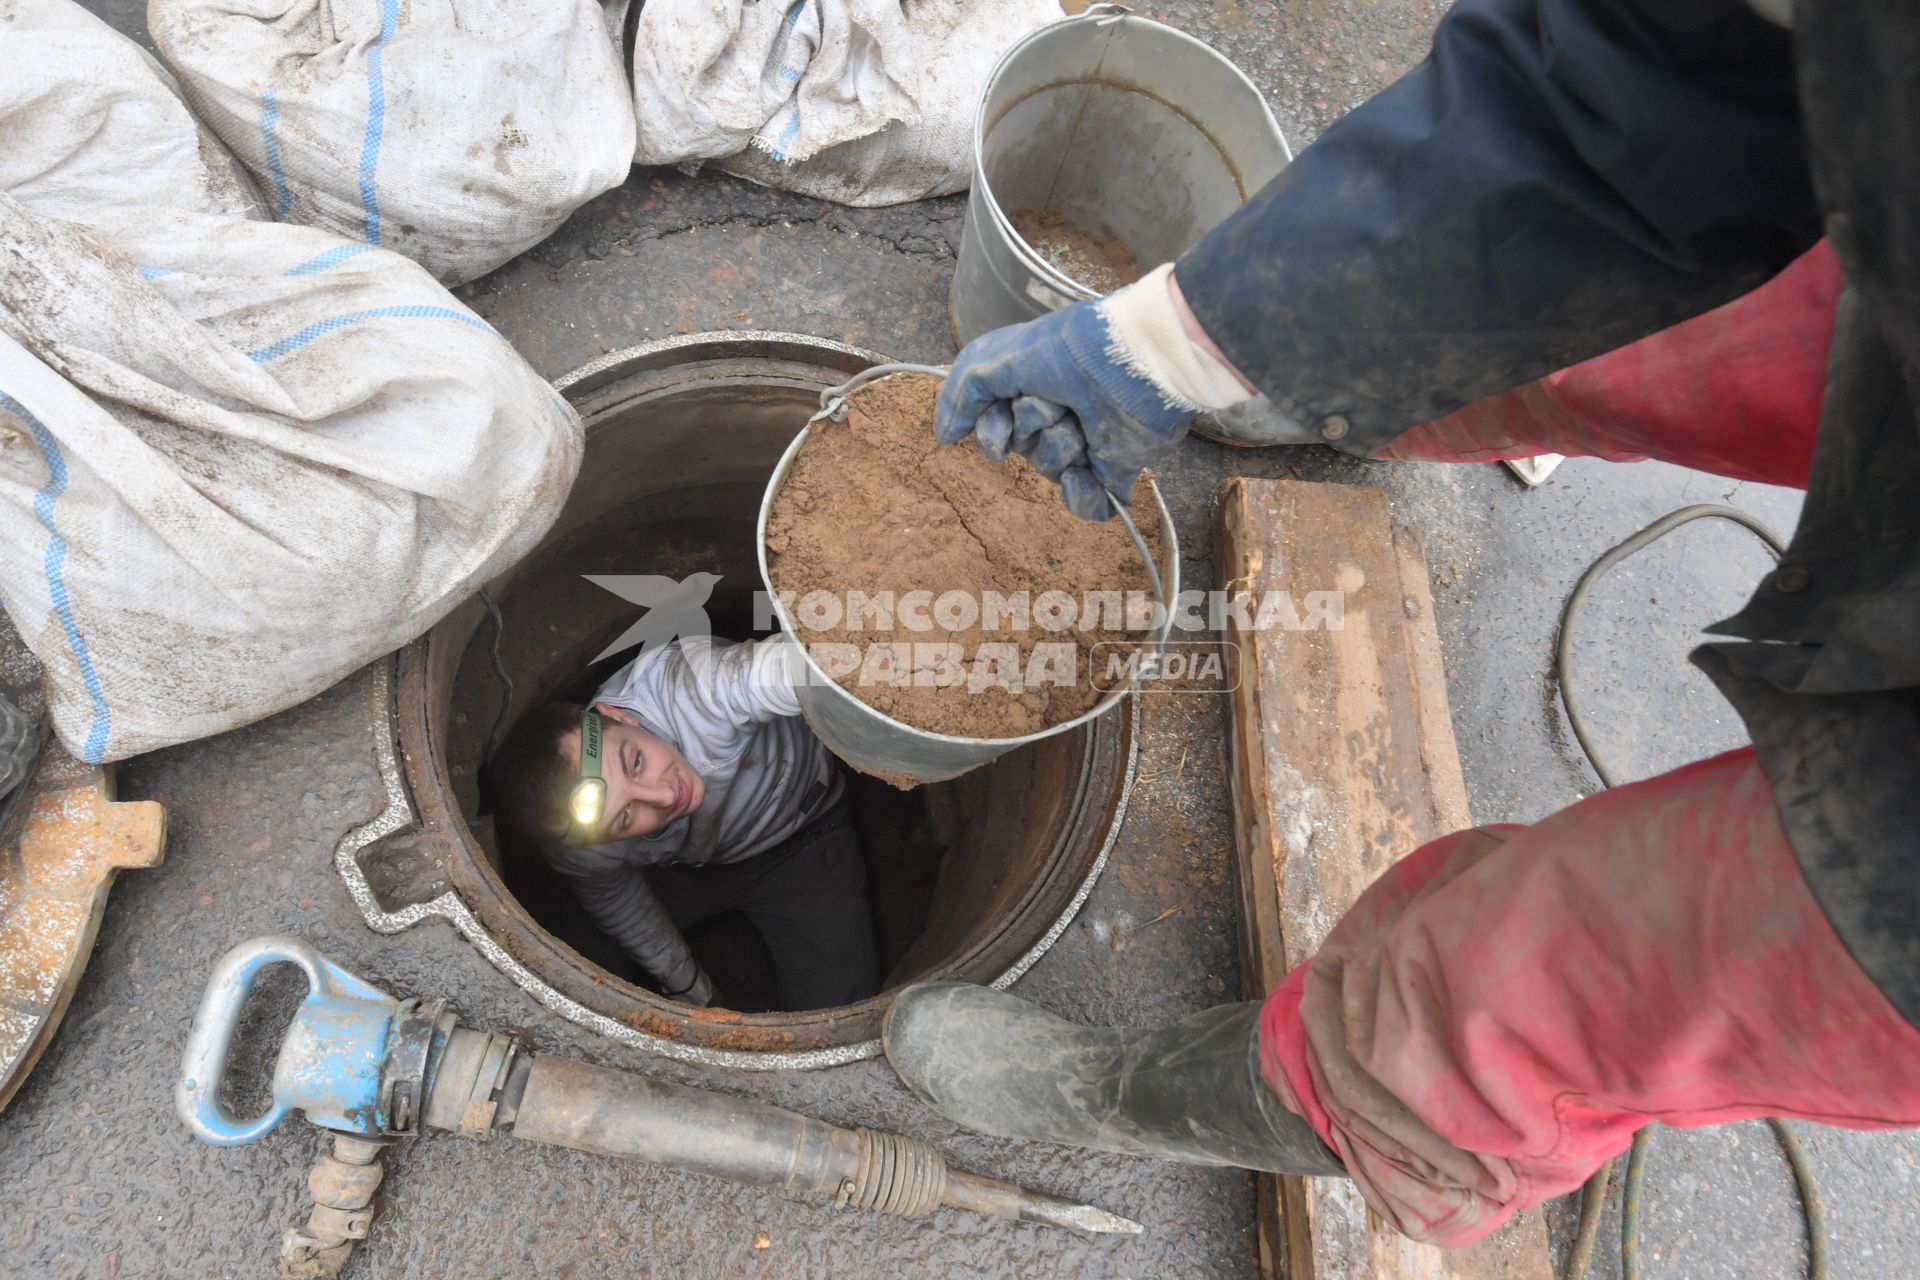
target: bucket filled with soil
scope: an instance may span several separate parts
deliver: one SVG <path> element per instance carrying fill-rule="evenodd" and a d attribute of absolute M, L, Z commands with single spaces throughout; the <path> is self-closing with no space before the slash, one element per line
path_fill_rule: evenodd
<path fill-rule="evenodd" d="M 1161 263 L 1173 261 L 1281 171 L 1291 158 L 1285 141 L 1259 90 L 1230 60 L 1180 30 L 1096 4 L 1080 15 L 1040 28 L 1009 48 L 987 83 L 975 122 L 973 179 L 950 298 L 950 320 L 957 342 L 1120 288 Z"/>
<path fill-rule="evenodd" d="M 971 440 L 940 447 L 932 430 L 941 380 L 936 371 L 895 373 L 827 394 L 835 413 L 814 419 L 788 447 L 768 486 L 759 519 L 759 567 L 777 618 L 805 655 L 807 681 L 799 693 L 802 712 L 828 747 L 854 767 L 904 787 L 952 778 L 1027 742 L 1071 729 L 1113 708 L 1150 667 L 1171 623 L 1168 606 L 1177 598 L 1177 542 L 1152 475 L 1142 474 L 1130 503 L 1131 521 L 1086 522 L 1064 509 L 1056 486 L 1016 455 L 992 463 Z"/>

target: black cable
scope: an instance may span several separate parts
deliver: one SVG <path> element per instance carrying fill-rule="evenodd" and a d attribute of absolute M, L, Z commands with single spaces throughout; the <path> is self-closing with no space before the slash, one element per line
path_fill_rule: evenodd
<path fill-rule="evenodd" d="M 1563 1275 L 1563 1280 L 1582 1280 L 1589 1268 L 1615 1163 L 1608 1160 L 1583 1185 L 1578 1227 Z"/>
<path fill-rule="evenodd" d="M 1622 1280 L 1641 1280 L 1639 1241 L 1639 1218 L 1643 1188 L 1645 1162 L 1652 1135 L 1652 1126 L 1648 1125 L 1635 1133 L 1630 1149 L 1623 1195 L 1622 1220 Z"/>
<path fill-rule="evenodd" d="M 1789 1162 L 1803 1202 L 1808 1231 L 1810 1280 L 1829 1280 L 1828 1242 L 1824 1229 L 1824 1205 L 1810 1164 L 1792 1126 L 1782 1118 L 1769 1116 L 1769 1121 Z"/>
<path fill-rule="evenodd" d="M 1720 504 L 1695 504 L 1667 514 L 1603 554 L 1579 578 L 1564 604 L 1555 645 L 1554 676 L 1566 709 L 1568 720 L 1580 747 L 1604 785 L 1611 788 L 1616 783 L 1588 736 L 1569 677 L 1570 638 L 1576 610 L 1593 584 L 1611 568 L 1686 523 L 1705 518 L 1724 518 L 1749 529 L 1766 543 L 1776 560 L 1785 553 L 1785 545 L 1775 532 L 1749 514 L 1733 507 Z"/>
<path fill-rule="evenodd" d="M 1825 1208 L 1810 1164 L 1790 1123 L 1780 1117 L 1767 1117 L 1787 1159 L 1801 1197 L 1808 1242 L 1810 1280 L 1830 1280 L 1827 1237 L 1824 1230 Z M 1629 1155 L 1622 1218 L 1622 1280 L 1641 1280 L 1639 1241 L 1639 1217 L 1645 1156 L 1651 1140 L 1651 1126 L 1637 1132 Z M 1583 1202 L 1581 1228 L 1587 1228 L 1586 1210 Z M 1608 1174 L 1615 1162 L 1611 1162 L 1600 1174 Z"/>
<path fill-rule="evenodd" d="M 1589 589 L 1609 569 L 1686 523 L 1705 518 L 1723 518 L 1748 529 L 1764 542 L 1777 562 L 1785 553 L 1785 543 L 1774 531 L 1747 512 L 1722 504 L 1695 504 L 1665 515 L 1600 556 L 1579 578 L 1563 606 L 1554 652 L 1554 676 L 1574 737 L 1605 788 L 1617 783 L 1590 739 L 1569 677 L 1574 618 Z M 1769 1118 L 1791 1167 L 1802 1199 L 1808 1237 L 1810 1280 L 1829 1280 L 1823 1205 L 1814 1176 L 1791 1126 L 1781 1118 Z M 1623 1190 L 1622 1267 L 1624 1280 L 1640 1280 L 1639 1219 L 1646 1154 L 1652 1140 L 1650 1125 L 1634 1134 Z M 1582 1280 L 1588 1268 L 1616 1159 L 1605 1163 L 1583 1187 L 1578 1228 L 1562 1280 Z"/>

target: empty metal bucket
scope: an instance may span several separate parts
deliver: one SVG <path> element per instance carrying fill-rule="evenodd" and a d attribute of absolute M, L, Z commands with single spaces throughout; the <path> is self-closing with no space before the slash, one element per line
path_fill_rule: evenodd
<path fill-rule="evenodd" d="M 1033 734 L 1008 738 L 973 738 L 944 735 L 909 726 L 867 705 L 838 684 L 801 645 L 808 680 L 797 685 L 797 696 L 804 719 L 835 755 L 863 771 L 902 786 L 949 780 L 1023 745 L 1073 729 L 1114 708 L 1131 689 L 1131 684 L 1114 687 L 1084 714 Z M 1140 648 L 1149 654 L 1165 643 L 1179 596 L 1177 537 L 1169 514 L 1153 478 L 1143 474 L 1136 487 L 1132 509 L 1139 519 L 1151 514 L 1159 524 L 1162 554 L 1159 570 L 1167 615 Z M 770 478 L 757 516 L 756 539 L 759 572 L 768 598 L 783 630 L 799 639 L 805 635 L 777 593 L 769 571 L 766 546 L 767 524 L 774 499 L 813 428 L 802 429 L 785 451 Z"/>
<path fill-rule="evenodd" d="M 1009 49 L 988 82 L 976 120 L 973 183 L 950 300 L 950 323 L 961 345 L 990 329 L 1027 320 L 1097 294 L 1049 264 L 1013 229 L 1011 218 L 1022 210 L 1053 210 L 1082 232 L 1119 239 L 1146 269 L 1175 259 L 1280 172 L 1292 157 L 1260 92 L 1234 64 L 1200 41 L 1165 25 L 1130 15 L 1118 5 L 1095 5 L 1084 14 L 1040 29 Z"/>

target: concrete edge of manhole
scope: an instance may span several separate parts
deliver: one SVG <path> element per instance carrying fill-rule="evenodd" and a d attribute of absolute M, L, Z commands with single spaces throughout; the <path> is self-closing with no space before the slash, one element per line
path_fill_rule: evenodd
<path fill-rule="evenodd" d="M 802 1051 L 747 1051 L 694 1046 L 633 1028 L 584 1006 L 548 984 L 500 945 L 455 890 L 449 889 L 429 901 L 388 912 L 377 901 L 358 858 L 362 850 L 417 823 L 417 815 L 405 785 L 398 756 L 393 697 L 397 654 L 374 663 L 369 721 L 386 802 L 380 814 L 344 835 L 334 848 L 334 867 L 369 930 L 389 936 L 435 918 L 449 923 L 492 966 L 543 1007 L 579 1027 L 645 1053 L 697 1065 L 749 1070 L 819 1070 L 880 1056 L 880 1039 Z M 1071 925 L 1097 884 L 1125 821 L 1136 773 L 1140 731 L 1139 699 L 1128 699 L 1131 728 L 1117 799 L 1095 859 L 1069 902 L 1045 933 L 989 985 L 1004 990 L 1025 975 Z"/>

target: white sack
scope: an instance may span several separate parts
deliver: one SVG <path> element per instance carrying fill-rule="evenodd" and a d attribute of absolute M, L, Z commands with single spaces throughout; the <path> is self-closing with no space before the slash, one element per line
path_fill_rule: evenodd
<path fill-rule="evenodd" d="M 640 15 L 633 65 L 634 102 L 639 131 L 636 159 L 641 164 L 684 164 L 714 161 L 717 168 L 768 185 L 850 205 L 888 205 L 966 189 L 970 182 L 973 120 L 987 80 L 1005 50 L 1038 26 L 1063 18 L 1059 0 L 650 0 Z"/>
<path fill-rule="evenodd" d="M 0 186 L 39 214 L 83 220 L 95 210 L 139 205 L 258 218 L 266 216 L 254 186 L 227 150 L 196 121 L 180 97 L 174 78 L 147 52 L 71 0 L 0 0 Z"/>
<path fill-rule="evenodd" d="M 535 544 L 557 514 L 581 460 L 578 418 L 505 342 L 411 261 L 308 228 L 157 209 L 95 215 L 91 226 L 40 217 L 0 194 L 0 590 L 16 628 L 44 665 L 56 732 L 85 760 L 108 760 L 230 729 L 299 702 L 417 635 Z"/>
<path fill-rule="evenodd" d="M 191 105 L 255 174 L 272 217 L 325 229 L 408 256 L 451 285 L 482 275 L 547 237 L 579 206 L 625 180 L 633 153 L 634 127 L 621 56 L 608 27 L 626 7 L 621 0 L 514 0 L 150 0 L 148 24 L 161 55 L 179 76 Z"/>

